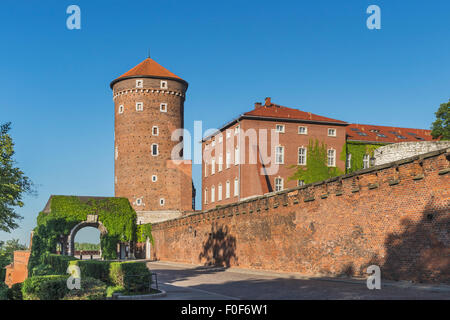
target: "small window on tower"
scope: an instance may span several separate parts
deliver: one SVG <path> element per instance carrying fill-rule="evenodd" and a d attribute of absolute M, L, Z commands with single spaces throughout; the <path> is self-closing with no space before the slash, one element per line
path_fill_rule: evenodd
<path fill-rule="evenodd" d="M 167 112 L 167 103 L 161 103 L 160 106 L 160 111 L 163 112 Z"/>
<path fill-rule="evenodd" d="M 143 80 L 136 80 L 136 88 L 143 88 Z"/>
<path fill-rule="evenodd" d="M 165 205 L 165 199 L 164 198 L 160 198 L 160 205 L 163 206 Z"/>
<path fill-rule="evenodd" d="M 124 106 L 122 105 L 120 105 L 118 111 L 119 114 L 122 114 L 124 111 Z"/>
<path fill-rule="evenodd" d="M 153 156 L 157 156 L 159 152 L 158 151 L 158 145 L 156 144 L 152 144 L 152 154 Z"/>
<path fill-rule="evenodd" d="M 166 89 L 168 88 L 168 84 L 167 81 L 161 80 L 160 84 L 160 88 L 162 89 Z"/>
<path fill-rule="evenodd" d="M 158 136 L 159 134 L 159 130 L 157 126 L 153 126 L 152 131 L 153 136 Z"/>
<path fill-rule="evenodd" d="M 136 111 L 143 111 L 143 103 L 141 102 L 137 102 L 136 105 Z"/>
<path fill-rule="evenodd" d="M 156 182 L 157 180 L 157 175 L 152 175 L 152 182 Z"/>
<path fill-rule="evenodd" d="M 142 204 L 142 200 L 143 199 L 140 198 L 136 199 L 136 204 L 137 206 L 141 206 Z"/>

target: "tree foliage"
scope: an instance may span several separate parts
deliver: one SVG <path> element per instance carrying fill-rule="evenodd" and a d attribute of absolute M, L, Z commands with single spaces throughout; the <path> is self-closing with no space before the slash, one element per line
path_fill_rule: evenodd
<path fill-rule="evenodd" d="M 441 104 L 436 113 L 435 111 L 436 118 L 431 127 L 432 131 L 431 134 L 434 139 L 440 138 L 442 140 L 450 140 L 450 99 L 449 102 Z"/>
<path fill-rule="evenodd" d="M 14 209 L 17 207 L 21 207 L 24 205 L 22 198 L 24 194 L 32 191 L 32 184 L 29 178 L 25 176 L 21 170 L 15 166 L 16 164 L 13 157 L 15 153 L 13 140 L 8 133 L 11 127 L 10 123 L 0 125 L 0 230 L 2 231 L 9 232 L 19 226 L 16 221 L 22 218 Z"/>
<path fill-rule="evenodd" d="M 343 174 L 343 173 L 339 168 L 335 167 L 329 167 L 327 164 L 327 148 L 325 144 L 320 142 L 316 139 L 316 141 L 310 140 L 307 150 L 307 162 L 306 166 L 301 165 L 293 166 L 293 168 L 296 168 L 296 172 L 288 179 L 291 180 L 303 180 L 305 184 L 311 183 L 324 180 Z"/>

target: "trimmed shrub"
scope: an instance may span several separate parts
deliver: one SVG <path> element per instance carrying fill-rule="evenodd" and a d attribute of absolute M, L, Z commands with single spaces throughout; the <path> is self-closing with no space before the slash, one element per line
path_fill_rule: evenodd
<path fill-rule="evenodd" d="M 109 274 L 110 262 L 106 261 L 90 260 L 77 260 L 68 262 L 71 265 L 77 265 L 80 269 L 81 274 L 81 278 L 88 277 L 96 278 L 103 282 L 108 283 L 110 282 L 109 278 Z"/>
<path fill-rule="evenodd" d="M 148 269 L 145 262 L 135 262 L 132 261 L 128 262 L 111 262 L 110 267 L 110 280 L 114 285 L 123 287 L 127 292 L 146 292 L 150 289 L 151 279 L 150 271 Z"/>
<path fill-rule="evenodd" d="M 67 269 L 71 261 L 75 261 L 78 260 L 77 258 L 70 256 L 46 253 L 43 257 L 41 262 L 45 265 L 49 265 L 53 271 L 52 275 L 53 274 L 59 275 L 63 275 L 67 274 Z"/>
<path fill-rule="evenodd" d="M 9 288 L 7 287 L 5 283 L 1 282 L 0 283 L 0 300 L 7 300 L 8 298 L 8 292 Z"/>
<path fill-rule="evenodd" d="M 124 287 L 122 286 L 108 286 L 106 292 L 106 297 L 110 298 L 115 293 L 122 293 L 126 291 Z"/>
<path fill-rule="evenodd" d="M 67 282 L 69 275 L 48 275 L 44 276 L 36 276 L 28 278 L 24 281 L 22 288 L 23 300 L 58 300 L 64 297 L 68 293 Z"/>
<path fill-rule="evenodd" d="M 97 279 L 90 277 L 85 277 L 87 278 L 81 277 L 81 285 L 80 289 L 74 289 L 69 291 L 61 300 L 104 300 L 106 297 L 107 285 L 103 282 Z"/>
<path fill-rule="evenodd" d="M 7 294 L 8 298 L 8 300 L 23 300 L 22 289 L 22 283 L 15 283 L 17 284 L 13 284 L 10 289 L 9 289 Z"/>

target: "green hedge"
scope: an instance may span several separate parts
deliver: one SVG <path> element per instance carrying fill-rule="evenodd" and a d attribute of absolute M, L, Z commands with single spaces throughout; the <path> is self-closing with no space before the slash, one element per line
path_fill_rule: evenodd
<path fill-rule="evenodd" d="M 76 260 L 74 261 L 70 261 L 69 264 L 78 266 L 80 269 L 81 277 L 90 277 L 98 279 L 106 283 L 110 282 L 109 276 L 110 268 L 110 262 L 106 261 L 90 260 Z"/>
<path fill-rule="evenodd" d="M 23 300 L 58 300 L 63 298 L 69 291 L 67 287 L 67 280 L 69 276 L 59 275 L 48 275 L 44 276 L 36 276 L 28 278 L 24 281 L 22 288 Z"/>
<path fill-rule="evenodd" d="M 97 279 L 90 277 L 81 277 L 81 284 L 80 289 L 69 290 L 69 291 L 61 300 L 101 300 L 105 299 L 106 295 L 107 285 L 103 282 Z"/>
<path fill-rule="evenodd" d="M 127 292 L 145 292 L 149 290 L 149 286 L 151 281 L 151 277 L 150 272 L 147 267 L 145 262 L 136 262 L 131 261 L 127 262 L 112 262 L 110 266 L 110 280 L 114 285 L 123 287 Z"/>

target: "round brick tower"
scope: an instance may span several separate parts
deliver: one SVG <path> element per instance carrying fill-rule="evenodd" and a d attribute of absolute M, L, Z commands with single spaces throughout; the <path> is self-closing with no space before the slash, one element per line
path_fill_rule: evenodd
<path fill-rule="evenodd" d="M 192 188 L 191 163 L 175 164 L 172 160 L 172 150 L 180 143 L 180 139 L 172 141 L 171 137 L 174 130 L 184 128 L 184 108 L 185 94 L 188 87 L 188 83 L 151 59 L 148 58 L 121 76 L 112 81 L 110 85 L 113 91 L 115 122 L 115 197 L 127 197 L 138 215 L 138 221 L 143 223 L 164 220 L 182 212 L 192 210 Z"/>

